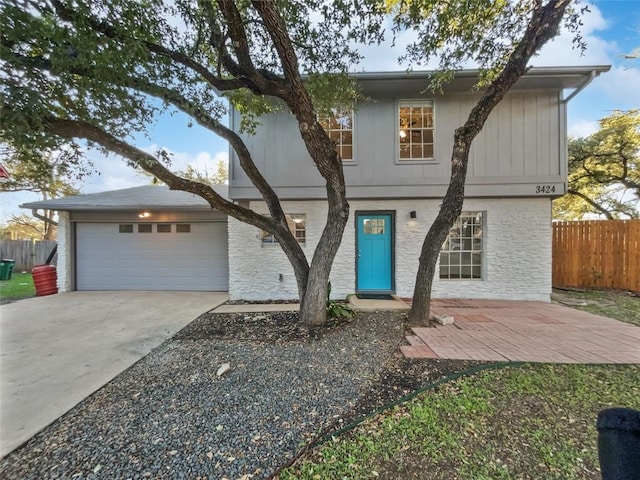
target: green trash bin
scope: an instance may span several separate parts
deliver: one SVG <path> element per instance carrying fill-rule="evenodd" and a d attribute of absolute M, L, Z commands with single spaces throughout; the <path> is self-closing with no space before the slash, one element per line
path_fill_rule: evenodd
<path fill-rule="evenodd" d="M 10 280 L 15 262 L 13 259 L 2 259 L 0 262 L 0 280 Z"/>

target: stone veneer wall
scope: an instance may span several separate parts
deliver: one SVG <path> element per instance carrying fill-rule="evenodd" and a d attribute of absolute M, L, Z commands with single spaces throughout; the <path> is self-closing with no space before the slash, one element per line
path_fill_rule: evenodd
<path fill-rule="evenodd" d="M 467 199 L 463 211 L 483 211 L 485 216 L 484 247 L 483 280 L 440 280 L 436 274 L 433 287 L 433 298 L 469 298 L 549 301 L 551 290 L 551 201 L 547 198 L 511 198 L 507 199 Z M 420 248 L 426 232 L 437 213 L 440 200 L 350 200 L 351 214 L 331 273 L 332 297 L 342 298 L 355 291 L 355 212 L 363 210 L 384 210 L 395 211 L 395 267 L 396 295 L 403 297 L 412 297 Z M 297 298 L 296 281 L 288 260 L 278 245 L 261 245 L 259 229 L 245 224 L 229 217 L 229 266 L 230 272 L 229 293 L 231 299 L 260 300 Z M 326 203 L 322 201 L 282 202 L 286 213 L 306 213 L 306 244 L 303 248 L 309 260 L 320 236 L 326 213 Z M 266 213 L 263 202 L 251 202 L 251 208 Z M 417 220 L 411 220 L 408 213 L 414 209 L 417 213 Z"/>
<path fill-rule="evenodd" d="M 57 257 L 57 285 L 60 293 L 71 291 L 71 283 L 72 261 L 73 255 L 71 237 L 72 226 L 69 212 L 60 211 L 58 215 L 57 240 L 58 244 Z"/>

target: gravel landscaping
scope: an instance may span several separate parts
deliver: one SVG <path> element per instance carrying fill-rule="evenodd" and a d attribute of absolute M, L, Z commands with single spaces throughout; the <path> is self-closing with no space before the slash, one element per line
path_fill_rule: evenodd
<path fill-rule="evenodd" d="M 257 314 L 205 314 L 1 461 L 0 476 L 5 479 L 84 478 L 199 478 L 232 479 L 267 478 L 296 457 L 305 447 L 324 434 L 336 430 L 354 418 L 448 373 L 466 368 L 471 362 L 424 361 L 408 360 L 398 357 L 398 346 L 405 343 L 404 314 L 395 312 L 370 312 L 358 314 L 354 320 L 311 331 L 299 325 L 293 312 Z M 215 372 L 226 362 L 232 368 L 219 378 Z"/>

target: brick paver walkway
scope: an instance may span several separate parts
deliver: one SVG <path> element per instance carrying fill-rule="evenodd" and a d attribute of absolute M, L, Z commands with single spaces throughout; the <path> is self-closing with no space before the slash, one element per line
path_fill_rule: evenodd
<path fill-rule="evenodd" d="M 491 361 L 516 361 L 574 363 L 640 363 L 640 327 L 584 312 L 557 304 L 538 302 L 495 301 L 479 300 L 435 300 L 432 306 L 432 315 L 453 315 L 456 324 L 429 328 L 412 328 L 414 335 L 406 337 L 410 345 L 401 347 L 401 351 L 406 357 L 486 360 Z"/>

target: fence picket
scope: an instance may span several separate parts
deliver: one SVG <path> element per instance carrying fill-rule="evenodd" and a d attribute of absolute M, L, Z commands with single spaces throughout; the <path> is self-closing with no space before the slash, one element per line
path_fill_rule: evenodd
<path fill-rule="evenodd" d="M 600 288 L 612 288 L 636 291 L 640 291 L 640 219 L 627 220 L 582 221 L 572 222 L 554 222 L 552 239 L 553 264 L 552 273 L 554 287 Z"/>
<path fill-rule="evenodd" d="M 48 256 L 55 246 L 57 241 L 42 241 L 20 240 L 0 240 L 0 258 L 5 259 L 11 259 L 15 260 L 14 271 L 30 271 L 35 265 L 44 264 Z M 58 256 L 55 256 L 52 263 L 55 264 Z"/>

